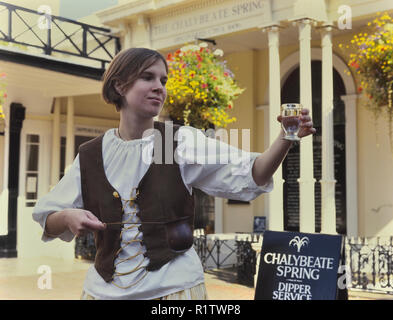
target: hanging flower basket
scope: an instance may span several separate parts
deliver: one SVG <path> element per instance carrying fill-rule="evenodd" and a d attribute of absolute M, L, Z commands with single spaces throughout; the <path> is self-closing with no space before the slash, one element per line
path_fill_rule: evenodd
<path fill-rule="evenodd" d="M 357 89 L 359 93 L 365 94 L 368 99 L 367 107 L 374 113 L 376 119 L 380 116 L 387 118 L 389 125 L 389 133 L 391 146 L 393 151 L 393 109 L 392 105 L 393 73 L 393 20 L 387 13 L 380 15 L 371 22 L 367 23 L 371 30 L 369 33 L 360 33 L 354 36 L 351 41 L 351 45 L 346 45 L 345 48 L 348 49 L 352 46 L 354 51 L 350 54 L 350 58 L 348 64 L 353 71 L 359 76 L 360 84 Z M 344 47 L 341 43 L 338 47 L 342 48 Z"/>
<path fill-rule="evenodd" d="M 231 117 L 230 111 L 233 107 L 233 101 L 245 90 L 238 86 L 234 78 L 234 74 L 228 69 L 226 61 L 222 61 L 223 51 L 219 49 L 213 51 L 203 42 L 198 45 L 188 45 L 181 48 L 175 52 L 167 55 L 167 60 L 169 67 L 168 81 L 166 86 L 167 90 L 167 98 L 163 108 L 173 120 L 202 129 L 207 129 L 213 125 L 217 127 L 225 127 L 230 123 L 236 121 L 236 117 Z"/>

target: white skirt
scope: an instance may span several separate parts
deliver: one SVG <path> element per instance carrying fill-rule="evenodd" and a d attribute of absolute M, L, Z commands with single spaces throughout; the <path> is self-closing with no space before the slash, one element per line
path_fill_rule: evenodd
<path fill-rule="evenodd" d="M 198 285 L 191 288 L 176 292 L 160 298 L 154 299 L 155 300 L 208 300 L 207 291 L 204 283 L 202 283 Z M 99 300 L 98 299 L 88 294 L 83 290 L 82 294 L 80 299 L 83 300 Z"/>

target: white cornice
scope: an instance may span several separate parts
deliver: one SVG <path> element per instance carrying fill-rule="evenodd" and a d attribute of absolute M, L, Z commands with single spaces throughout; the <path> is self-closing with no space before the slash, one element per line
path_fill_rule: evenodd
<path fill-rule="evenodd" d="M 393 10 L 392 0 L 332 0 L 328 1 L 316 0 L 271 0 L 271 6 L 274 11 L 274 22 L 286 21 L 288 18 L 292 20 L 308 18 L 317 21 L 336 21 L 339 16 L 338 8 L 343 5 L 349 6 L 352 10 L 352 19 L 356 20 L 362 17 L 372 15 L 379 11 L 388 11 Z M 121 21 L 134 19 L 139 15 L 171 14 L 174 8 L 180 10 L 191 3 L 194 5 L 199 5 L 203 2 L 207 2 L 212 5 L 225 0 L 135 0 L 115 6 L 96 12 L 97 17 L 100 19 L 101 23 L 112 26 L 117 26 Z M 279 11 L 283 9 L 290 9 L 292 16 L 282 15 Z"/>
<path fill-rule="evenodd" d="M 100 19 L 101 23 L 109 25 L 117 25 L 120 21 L 125 20 L 129 20 L 141 14 L 148 15 L 152 13 L 162 9 L 174 7 L 180 4 L 184 4 L 192 2 L 195 2 L 195 0 L 137 0 L 119 5 L 106 9 L 96 12 L 97 17 Z"/>
<path fill-rule="evenodd" d="M 108 9 L 106 9 L 96 12 L 97 17 L 100 19 L 101 23 L 106 24 L 112 25 L 113 23 L 116 24 L 116 21 L 122 20 L 130 17 L 131 16 L 139 14 L 143 12 L 144 14 L 156 9 L 156 4 L 154 0 L 148 0 L 150 1 L 142 0 L 135 0 L 137 1 L 130 2 L 112 7 Z"/>

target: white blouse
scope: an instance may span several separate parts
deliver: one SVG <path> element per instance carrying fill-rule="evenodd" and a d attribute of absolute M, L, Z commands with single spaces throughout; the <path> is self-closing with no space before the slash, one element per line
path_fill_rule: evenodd
<path fill-rule="evenodd" d="M 99 299 L 153 299 L 196 286 L 204 281 L 203 269 L 199 258 L 193 247 L 157 270 L 148 272 L 145 268 L 148 264 L 148 258 L 143 256 L 146 249 L 141 242 L 143 234 L 139 232 L 137 226 L 140 221 L 135 214 L 139 209 L 132 199 L 135 195 L 135 189 L 146 172 L 152 160 L 154 140 L 152 134 L 141 139 L 124 141 L 115 135 L 116 129 L 110 129 L 105 134 L 103 140 L 103 161 L 106 177 L 113 187 L 119 192 L 124 207 L 123 222 L 130 222 L 123 225 L 121 233 L 121 249 L 115 260 L 115 273 L 113 281 L 108 283 L 103 280 L 93 265 L 88 269 L 83 289 L 89 294 Z M 253 200 L 260 194 L 271 191 L 273 187 L 273 179 L 263 186 L 257 186 L 252 177 L 252 165 L 259 153 L 245 152 L 218 140 L 208 137 L 200 130 L 190 127 L 180 127 L 178 134 L 178 146 L 175 152 L 175 158 L 179 166 L 183 182 L 191 195 L 193 186 L 212 196 L 247 201 Z M 46 195 L 39 200 L 34 208 L 33 219 L 44 228 L 48 214 L 68 208 L 83 208 L 80 177 L 79 156 L 78 154 L 71 167 L 57 185 Z M 58 237 L 68 243 L 75 237 L 68 229 Z M 54 239 L 42 234 L 42 240 L 46 242 Z"/>

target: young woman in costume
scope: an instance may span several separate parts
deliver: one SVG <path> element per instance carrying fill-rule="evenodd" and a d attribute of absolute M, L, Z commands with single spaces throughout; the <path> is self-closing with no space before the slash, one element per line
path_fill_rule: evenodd
<path fill-rule="evenodd" d="M 253 200 L 262 193 L 271 191 L 273 187 L 272 176 L 288 152 L 292 142 L 284 140 L 282 131 L 273 144 L 263 154 L 245 152 L 214 139 L 206 137 L 202 131 L 186 126 L 168 126 L 153 120 L 160 112 L 166 98 L 166 85 L 168 70 L 165 58 L 156 51 L 143 48 L 133 48 L 122 51 L 114 58 L 103 77 L 103 97 L 106 102 L 115 105 L 120 114 L 119 128 L 109 129 L 105 134 L 82 145 L 72 165 L 58 184 L 46 195 L 38 201 L 32 216 L 43 228 L 42 241 L 48 241 L 58 238 L 69 242 L 75 237 L 94 231 L 97 251 L 95 262 L 88 270 L 81 299 L 207 299 L 203 270 L 199 257 L 192 246 L 193 214 L 194 208 L 192 189 L 197 188 L 212 196 L 247 201 Z M 315 133 L 308 109 L 303 109 L 299 138 Z M 167 129 L 177 137 L 174 146 L 163 138 Z M 164 157 L 158 157 L 157 141 L 164 143 Z M 167 165 L 158 160 L 175 159 Z M 206 150 L 214 150 L 218 154 L 205 153 Z M 173 150 L 171 157 L 165 156 Z"/>

